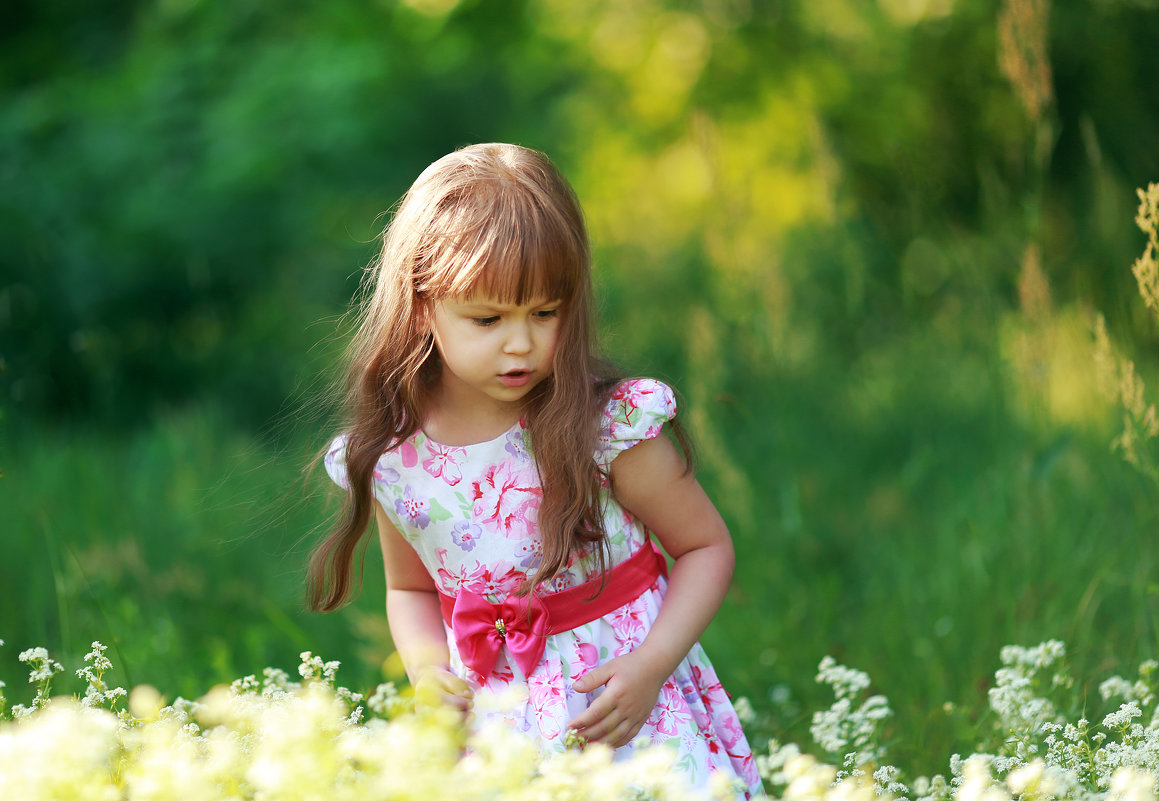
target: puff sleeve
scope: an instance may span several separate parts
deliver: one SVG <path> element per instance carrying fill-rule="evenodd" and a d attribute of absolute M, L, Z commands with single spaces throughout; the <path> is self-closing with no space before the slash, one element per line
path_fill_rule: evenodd
<path fill-rule="evenodd" d="M 664 424 L 676 416 L 676 405 L 673 390 L 662 382 L 647 378 L 629 380 L 620 384 L 613 393 L 604 409 L 599 442 L 597 448 L 596 461 L 601 468 L 606 469 L 619 454 L 642 441 L 654 438 L 660 434 Z"/>
<path fill-rule="evenodd" d="M 332 441 L 324 458 L 324 468 L 333 481 L 345 490 L 349 490 L 346 462 L 346 435 L 340 435 Z"/>

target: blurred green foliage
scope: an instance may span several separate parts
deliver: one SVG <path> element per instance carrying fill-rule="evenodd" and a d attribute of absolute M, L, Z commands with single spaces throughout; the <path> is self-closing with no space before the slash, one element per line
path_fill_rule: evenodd
<path fill-rule="evenodd" d="M 808 711 L 826 699 L 809 680 L 825 652 L 871 673 L 899 710 L 897 738 L 916 760 L 970 741 L 1000 644 L 1060 637 L 1078 648 L 1079 674 L 1100 674 L 1156 653 L 1155 491 L 1109 451 L 1116 411 L 1094 382 L 1088 329 L 1095 310 L 1146 375 L 1157 334 L 1129 275 L 1142 241 L 1132 224 L 1136 188 L 1159 176 L 1159 12 L 1146 0 L 1048 4 L 1045 0 L 595 0 L 303 2 L 136 0 L 91 4 L 19 1 L 0 33 L 0 426 L 0 492 L 11 555 L 0 563 L 1 636 L 15 649 L 43 643 L 60 655 L 82 655 L 94 637 L 113 642 L 131 679 L 187 693 L 311 650 L 349 662 L 349 684 L 374 682 L 389 651 L 372 551 L 365 596 L 352 610 L 321 619 L 300 612 L 301 558 L 327 513 L 323 477 L 298 472 L 329 434 L 324 386 L 342 342 L 340 321 L 390 207 L 427 162 L 464 143 L 504 139 L 547 150 L 576 184 L 594 236 L 605 345 L 631 370 L 673 380 L 700 448 L 702 476 L 732 527 L 742 554 L 734 595 L 705 639 L 734 693 L 752 694 L 781 738 L 804 738 Z M 19 684 L 15 661 L 0 654 L 0 678 Z"/>
<path fill-rule="evenodd" d="M 486 139 L 514 139 L 551 150 L 575 178 L 596 221 L 597 243 L 650 250 L 653 271 L 706 256 L 723 280 L 740 287 L 784 270 L 807 315 L 828 324 L 828 341 L 858 349 L 869 332 L 928 317 L 948 295 L 1009 295 L 1030 211 L 1048 216 L 1052 282 L 1067 295 L 1123 307 L 1129 285 L 1107 264 L 1122 264 L 1130 251 L 1128 189 L 1158 171 L 1155 15 L 1125 2 L 1056 9 L 1048 36 L 1057 100 L 1051 109 L 1054 157 L 1041 187 L 1032 180 L 1033 132 L 999 67 L 997 5 L 989 2 L 780 3 L 715 0 L 699 8 L 665 3 L 213 3 L 18 4 L 5 49 L 0 151 L 7 189 L 0 198 L 7 398 L 23 414 L 128 423 L 164 404 L 207 394 L 224 399 L 246 425 L 263 422 L 292 386 L 297 355 L 317 337 L 301 323 L 333 313 L 352 292 L 357 265 L 367 261 L 378 218 L 424 164 L 459 144 Z M 946 253 L 982 230 L 992 240 L 985 260 L 964 276 Z M 804 239 L 840 248 L 787 261 L 784 244 L 804 223 L 814 223 Z"/>

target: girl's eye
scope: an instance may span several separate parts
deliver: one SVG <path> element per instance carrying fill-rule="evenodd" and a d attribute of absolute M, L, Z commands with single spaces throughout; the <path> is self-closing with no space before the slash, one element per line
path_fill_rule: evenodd
<path fill-rule="evenodd" d="M 544 320 L 553 318 L 558 315 L 558 308 L 537 311 L 533 314 L 537 319 Z"/>
<path fill-rule="evenodd" d="M 499 316 L 490 316 L 488 317 L 480 317 L 472 318 L 472 322 L 477 325 L 483 327 L 494 325 L 499 320 Z"/>

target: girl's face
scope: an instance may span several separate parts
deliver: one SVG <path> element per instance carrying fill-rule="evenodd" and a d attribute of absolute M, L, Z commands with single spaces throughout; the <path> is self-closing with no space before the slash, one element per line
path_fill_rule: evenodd
<path fill-rule="evenodd" d="M 457 297 L 431 303 L 430 327 L 442 359 L 441 387 L 448 401 L 493 404 L 502 409 L 515 406 L 539 383 L 551 375 L 563 304 L 561 300 L 538 298 L 521 305 L 501 302 L 493 297 L 475 295 L 468 297 Z"/>

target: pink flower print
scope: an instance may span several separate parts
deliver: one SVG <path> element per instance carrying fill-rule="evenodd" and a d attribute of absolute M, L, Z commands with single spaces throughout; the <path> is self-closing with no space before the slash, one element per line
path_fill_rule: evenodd
<path fill-rule="evenodd" d="M 392 468 L 388 468 L 381 470 L 376 468 L 373 472 L 373 477 L 379 484 L 387 485 L 397 483 L 401 477 L 399 473 Z"/>
<path fill-rule="evenodd" d="M 433 477 L 441 477 L 449 486 L 455 486 L 461 481 L 462 477 L 460 462 L 466 455 L 465 448 L 445 446 L 427 439 L 426 446 L 429 455 L 422 463 L 423 469 Z"/>
<path fill-rule="evenodd" d="M 613 394 L 611 408 L 615 410 L 615 414 L 609 415 L 613 437 L 618 426 L 631 426 L 637 417 L 637 412 L 653 392 L 651 382 L 635 381 L 629 381 L 621 384 Z"/>
<path fill-rule="evenodd" d="M 614 652 L 615 657 L 622 656 L 636 649 L 642 643 L 644 638 L 642 629 L 638 632 L 622 633 L 623 639 L 619 640 Z"/>
<path fill-rule="evenodd" d="M 404 467 L 410 468 L 415 466 L 418 461 L 418 456 L 417 451 L 414 446 L 410 441 L 405 441 L 399 445 L 398 450 L 400 456 Z"/>
<path fill-rule="evenodd" d="M 481 675 L 469 666 L 463 664 L 462 669 L 462 679 L 476 692 L 486 684 L 486 677 Z M 450 641 L 453 646 L 453 636 Z"/>
<path fill-rule="evenodd" d="M 576 645 L 573 657 L 569 659 L 569 674 L 572 680 L 576 680 L 598 664 L 599 660 L 599 650 L 594 644 L 581 642 Z"/>
<path fill-rule="evenodd" d="M 513 670 L 510 664 L 506 664 L 501 667 L 496 667 L 492 672 L 488 678 L 488 683 L 493 685 L 497 683 L 505 687 L 511 685 L 515 679 Z"/>
<path fill-rule="evenodd" d="M 711 712 L 715 705 L 728 703 L 728 697 L 727 693 L 713 671 L 703 669 L 697 665 L 693 665 L 692 670 L 694 683 L 699 691 L 701 699 L 707 709 Z"/>
<path fill-rule="evenodd" d="M 540 663 L 528 678 L 529 699 L 535 715 L 538 726 L 544 738 L 555 739 L 561 734 L 566 713 L 563 679 L 559 660 L 553 658 Z"/>
<path fill-rule="evenodd" d="M 668 388 L 653 380 L 636 380 L 622 383 L 612 395 L 611 402 L 605 414 L 609 421 L 609 432 L 612 439 L 620 438 L 619 431 L 626 427 L 630 433 L 639 423 L 641 410 L 645 410 L 651 417 L 657 418 L 656 422 L 646 429 L 645 438 L 652 438 L 658 434 L 664 421 L 673 417 L 675 413 L 675 400 Z"/>
<path fill-rule="evenodd" d="M 549 580 L 541 582 L 538 586 L 552 593 L 560 592 L 573 586 L 567 575 L 561 575 Z"/>
<path fill-rule="evenodd" d="M 614 635 L 617 641 L 621 643 L 633 642 L 633 647 L 639 644 L 640 636 L 644 626 L 641 613 L 637 606 L 636 602 L 629 602 L 611 614 L 611 623 Z"/>
<path fill-rule="evenodd" d="M 430 522 L 429 513 L 429 503 L 425 500 L 416 496 L 412 487 L 408 485 L 404 490 L 403 497 L 395 500 L 395 506 L 396 512 L 403 522 L 424 529 Z"/>
<path fill-rule="evenodd" d="M 472 551 L 475 547 L 482 533 L 481 527 L 468 521 L 459 521 L 454 527 L 451 533 L 452 541 L 464 551 Z"/>
<path fill-rule="evenodd" d="M 740 754 L 729 754 L 734 770 L 749 787 L 755 787 L 760 785 L 760 775 L 754 758 L 751 751 L 747 750 L 747 743 L 746 746 L 746 751 Z M 746 798 L 751 798 L 752 796 L 746 793 Z M 738 760 L 740 764 L 739 769 L 737 765 Z"/>
<path fill-rule="evenodd" d="M 647 721 L 658 732 L 670 737 L 677 736 L 681 725 L 691 723 L 692 719 L 682 695 L 676 688 L 670 679 L 663 686 L 657 703 Z"/>
<path fill-rule="evenodd" d="M 446 562 L 448 551 L 440 547 L 436 552 L 440 567 L 437 572 L 439 583 L 443 591 L 451 595 L 457 595 L 460 588 L 465 586 L 469 588 L 482 581 L 486 569 L 477 561 L 473 570 L 468 571 L 467 565 L 460 565 L 456 568 L 448 569 Z"/>
<path fill-rule="evenodd" d="M 535 538 L 527 538 L 521 541 L 516 548 L 516 555 L 519 565 L 524 568 L 533 568 L 539 563 L 542 552 L 542 541 L 537 537 Z"/>
<path fill-rule="evenodd" d="M 724 750 L 719 738 L 714 731 L 701 729 L 701 735 L 705 738 L 707 747 L 710 754 L 714 757 L 719 756 Z M 712 761 L 716 764 L 716 759 Z"/>
<path fill-rule="evenodd" d="M 530 457 L 524 438 L 523 430 L 522 427 L 508 433 L 506 439 L 505 450 L 513 456 L 519 461 L 524 462 L 528 461 Z"/>
<path fill-rule="evenodd" d="M 532 534 L 537 531 L 535 517 L 542 494 L 542 489 L 530 470 L 513 469 L 508 462 L 488 465 L 482 478 L 473 483 L 473 514 L 483 523 L 512 539 Z"/>
<path fill-rule="evenodd" d="M 716 722 L 716 729 L 723 742 L 730 753 L 739 745 L 744 743 L 744 735 L 739 720 L 735 714 L 731 709 L 729 714 L 724 714 L 719 716 Z"/>
<path fill-rule="evenodd" d="M 526 573 L 518 570 L 508 563 L 500 561 L 493 564 L 493 570 L 477 563 L 481 571 L 466 586 L 469 590 L 485 597 L 505 597 L 517 588 L 526 578 Z"/>

